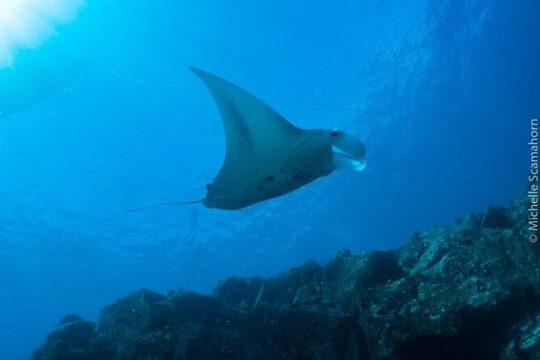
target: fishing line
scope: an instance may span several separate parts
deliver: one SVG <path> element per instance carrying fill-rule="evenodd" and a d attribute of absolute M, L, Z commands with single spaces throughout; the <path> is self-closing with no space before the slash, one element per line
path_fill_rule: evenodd
<path fill-rule="evenodd" d="M 185 205 L 202 203 L 205 199 L 203 199 L 205 198 L 197 200 L 180 202 L 166 202 L 148 206 L 139 208 L 129 209 L 125 210 L 125 212 L 136 212 L 154 209 L 162 207 L 178 205 Z"/>
<path fill-rule="evenodd" d="M 176 90 L 195 90 L 194 88 L 186 85 L 171 83 L 151 81 L 127 76 L 113 69 L 102 61 L 98 59 L 94 59 L 95 63 L 107 73 L 120 80 L 129 82 L 145 86 L 151 86 Z M 329 109 L 354 113 L 359 115 L 369 113 L 366 110 L 351 106 L 337 105 L 299 100 L 293 100 L 277 97 L 271 97 L 267 100 L 305 106 L 315 108 Z M 456 122 L 446 120 L 442 121 L 423 121 L 415 116 L 394 114 L 390 117 L 397 119 L 417 120 L 413 124 L 421 125 L 442 126 L 453 126 L 460 125 Z M 498 125 L 487 126 L 479 122 L 469 120 L 466 122 L 461 122 L 462 125 L 472 127 L 482 128 L 489 131 L 498 131 L 502 130 L 507 132 L 516 133 L 516 129 L 506 127 Z"/>
<path fill-rule="evenodd" d="M 191 245 L 196 240 L 198 232 L 198 220 L 199 218 L 197 208 L 193 208 L 190 219 L 190 228 L 188 232 L 184 237 L 181 242 L 182 243 L 187 245 Z"/>
<path fill-rule="evenodd" d="M 151 81 L 128 76 L 115 70 L 97 58 L 94 59 L 95 63 L 107 73 L 120 80 L 147 86 L 152 86 L 170 89 L 187 91 L 185 90 L 195 90 L 194 88 L 189 86 L 175 83 L 171 83 Z M 293 100 L 281 98 L 271 97 L 267 100 L 307 106 L 314 108 L 323 108 L 349 112 L 359 114 L 365 114 L 369 112 L 366 110 L 351 106 L 337 105 L 314 102 L 299 100 Z M 487 126 L 479 122 L 469 121 L 460 124 L 473 127 L 480 127 L 489 130 L 501 130 L 509 132 L 516 132 L 516 130 L 514 129 L 491 124 L 491 126 Z M 448 121 L 424 121 L 423 125 L 433 125 L 438 126 L 446 124 L 447 125 L 456 125 L 456 122 Z M 409 115 L 387 114 L 379 114 L 379 116 L 389 116 L 395 118 L 404 118 L 410 121 L 411 119 L 420 121 L 420 119 Z"/>
<path fill-rule="evenodd" d="M 171 89 L 190 90 L 195 90 L 194 88 L 189 86 L 180 84 L 151 81 L 138 78 L 131 77 L 117 71 L 98 59 L 94 59 L 95 63 L 107 73 L 120 80 L 143 85 L 159 87 Z M 350 106 L 336 105 L 305 101 L 271 97 L 267 100 L 307 106 L 312 107 L 325 108 L 344 111 L 355 112 L 362 112 L 361 109 Z"/>
<path fill-rule="evenodd" d="M 185 85 L 171 83 L 157 82 L 140 79 L 135 78 L 127 76 L 113 69 L 98 59 L 95 59 L 96 64 L 104 70 L 109 74 L 121 80 L 135 83 L 139 84 L 173 89 L 191 90 L 193 89 Z"/>

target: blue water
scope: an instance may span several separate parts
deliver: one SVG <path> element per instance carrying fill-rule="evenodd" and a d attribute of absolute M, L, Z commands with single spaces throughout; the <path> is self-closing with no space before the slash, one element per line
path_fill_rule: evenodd
<path fill-rule="evenodd" d="M 163 292 L 176 287 L 208 293 L 219 280 L 229 276 L 271 276 L 312 258 L 324 263 L 343 247 L 356 252 L 397 247 L 414 231 L 450 223 L 467 212 L 479 212 L 490 204 L 506 204 L 523 189 L 529 165 L 528 141 L 530 119 L 540 114 L 540 34 L 538 1 L 375 1 L 192 1 L 162 0 L 157 2 L 88 0 L 73 22 L 58 27 L 54 36 L 37 48 L 20 50 L 9 75 L 0 69 L 0 106 L 4 111 L 0 122 L 0 359 L 25 359 L 64 314 L 77 313 L 95 321 L 102 306 L 140 287 Z M 339 128 L 358 136 L 367 145 L 367 169 L 363 172 L 338 172 L 288 195 L 233 212 L 206 209 L 201 206 L 168 207 L 140 213 L 124 213 L 125 209 L 161 202 L 201 198 L 223 161 L 224 136 L 216 106 L 204 85 L 187 68 L 191 64 L 235 82 L 266 101 L 300 127 Z"/>

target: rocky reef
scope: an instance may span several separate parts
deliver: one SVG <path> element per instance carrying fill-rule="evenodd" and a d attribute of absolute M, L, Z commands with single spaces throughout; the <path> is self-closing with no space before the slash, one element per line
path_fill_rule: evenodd
<path fill-rule="evenodd" d="M 528 197 L 517 198 L 509 207 L 489 207 L 484 214 L 470 214 L 449 226 L 435 228 L 427 233 L 416 233 L 401 247 L 392 251 L 353 254 L 345 249 L 323 267 L 312 261 L 272 278 L 230 278 L 219 284 L 211 296 L 174 291 L 164 295 L 141 289 L 103 309 L 96 325 L 75 315 L 66 316 L 33 354 L 32 360 L 205 359 L 352 359 L 409 359 L 413 360 L 478 359 L 540 360 L 540 245 L 528 242 Z"/>

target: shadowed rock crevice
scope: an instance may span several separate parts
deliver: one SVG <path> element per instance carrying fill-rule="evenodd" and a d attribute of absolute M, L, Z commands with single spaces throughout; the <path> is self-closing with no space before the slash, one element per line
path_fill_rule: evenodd
<path fill-rule="evenodd" d="M 460 314 L 461 325 L 453 335 L 430 335 L 413 337 L 405 341 L 401 347 L 396 351 L 396 355 L 399 359 L 424 360 L 438 359 L 442 360 L 451 359 L 488 359 L 511 358 L 508 354 L 503 356 L 504 351 L 508 344 L 516 334 L 513 325 L 528 320 L 533 312 L 538 311 L 539 299 L 535 294 L 533 298 L 513 299 L 501 300 L 493 308 L 481 309 L 464 308 Z M 534 357 L 523 356 L 516 359 L 534 359 Z M 518 357 L 518 351 L 513 354 Z"/>
<path fill-rule="evenodd" d="M 33 360 L 72 359 L 82 360 L 205 359 L 245 359 L 456 360 L 471 359 L 540 360 L 540 248 L 527 241 L 527 197 L 522 195 L 507 208 L 489 207 L 485 214 L 470 214 L 449 226 L 436 228 L 424 233 L 417 232 L 401 247 L 392 251 L 353 254 L 347 250 L 340 251 L 328 264 L 321 266 L 312 261 L 272 278 L 230 278 L 219 283 L 211 296 L 173 290 L 166 297 L 147 290 L 137 291 L 102 310 L 97 326 L 72 315 L 65 318 L 34 353 Z"/>

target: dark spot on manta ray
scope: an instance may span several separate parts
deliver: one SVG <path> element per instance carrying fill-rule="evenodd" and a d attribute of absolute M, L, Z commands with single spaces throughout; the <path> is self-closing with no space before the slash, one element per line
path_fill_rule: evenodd
<path fill-rule="evenodd" d="M 264 188 L 265 187 L 261 186 L 258 188 L 260 191 L 264 190 Z"/>
<path fill-rule="evenodd" d="M 267 182 L 273 182 L 275 180 L 274 176 L 268 176 L 264 178 L 264 181 Z"/>
<path fill-rule="evenodd" d="M 335 130 L 331 132 L 331 136 L 334 137 L 336 137 L 339 133 L 339 132 Z"/>

